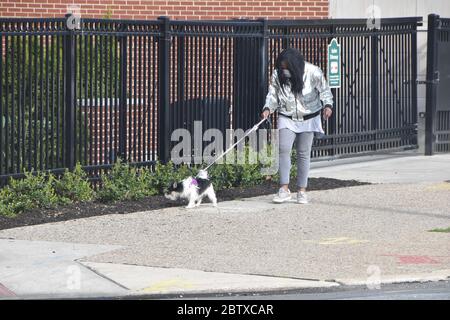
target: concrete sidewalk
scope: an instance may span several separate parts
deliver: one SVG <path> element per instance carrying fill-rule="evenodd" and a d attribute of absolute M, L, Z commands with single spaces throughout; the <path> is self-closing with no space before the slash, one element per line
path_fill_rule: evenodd
<path fill-rule="evenodd" d="M 358 157 L 328 161 L 318 161 L 312 163 L 310 177 L 324 177 L 347 180 L 355 180 L 374 183 L 408 183 L 431 182 L 440 182 L 450 180 L 450 154 L 441 154 L 430 156 L 417 155 L 415 151 L 408 152 L 402 152 Z"/>
<path fill-rule="evenodd" d="M 312 202 L 306 206 L 293 203 L 278 205 L 271 203 L 269 196 L 219 203 L 218 210 L 206 204 L 197 209 L 172 208 L 124 215 L 110 215 L 0 231 L 0 278 L 0 292 L 7 299 L 12 293 L 20 297 L 44 297 L 67 296 L 72 297 L 119 296 L 141 294 L 178 294 L 220 292 L 245 292 L 338 286 L 344 284 L 359 284 L 375 287 L 383 283 L 448 279 L 450 275 L 450 234 L 429 232 L 432 228 L 450 228 L 450 183 L 443 182 L 450 179 L 450 155 L 427 157 L 409 155 L 366 162 L 357 159 L 314 164 L 311 175 L 374 182 L 378 184 L 308 193 Z"/>

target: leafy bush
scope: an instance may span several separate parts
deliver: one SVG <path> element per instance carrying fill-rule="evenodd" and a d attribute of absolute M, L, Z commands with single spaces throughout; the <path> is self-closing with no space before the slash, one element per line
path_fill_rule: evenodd
<path fill-rule="evenodd" d="M 94 196 L 94 191 L 91 186 L 90 182 L 88 181 L 86 173 L 83 170 L 79 162 L 75 167 L 73 172 L 66 170 L 63 176 L 60 180 L 55 180 L 54 187 L 56 192 L 59 198 L 59 202 L 63 204 L 71 203 L 76 202 L 85 202 L 93 200 Z"/>
<path fill-rule="evenodd" d="M 130 167 L 128 164 L 124 164 L 120 159 L 114 165 L 110 174 L 102 177 L 102 188 L 97 193 L 97 197 L 102 201 L 106 201 L 137 200 L 152 194 L 152 190 L 149 188 L 148 181 L 148 173 L 140 174 L 142 170 Z"/>
<path fill-rule="evenodd" d="M 170 161 L 165 165 L 159 162 L 156 163 L 154 172 L 151 176 L 150 184 L 156 193 L 163 193 L 171 182 L 175 181 L 175 175 L 173 163 Z"/>
<path fill-rule="evenodd" d="M 244 155 L 243 159 L 240 159 L 242 163 L 232 164 L 234 163 L 214 164 L 209 170 L 209 175 L 214 185 L 215 189 L 220 190 L 235 187 L 244 187 L 253 186 L 260 183 L 265 179 L 261 172 L 261 163 L 253 163 L 252 159 L 256 161 L 256 152 L 247 146 L 244 149 Z M 237 160 L 234 150 L 229 154 L 229 159 Z"/>
<path fill-rule="evenodd" d="M 215 164 L 208 169 L 208 174 L 213 184 L 216 191 L 218 190 L 227 189 L 232 187 L 236 185 L 235 166 L 230 164 L 222 163 L 224 164 Z"/>
<path fill-rule="evenodd" d="M 169 185 L 174 181 L 179 181 L 189 176 L 196 176 L 200 168 L 195 166 L 190 167 L 185 164 L 176 167 L 172 162 L 165 164 L 157 162 L 153 170 L 149 168 L 136 169 L 118 159 L 109 174 L 101 177 L 101 186 L 99 190 L 94 192 L 81 165 L 77 164 L 73 172 L 66 171 L 62 178 L 58 180 L 52 175 L 41 173 L 34 175 L 26 172 L 24 180 L 11 180 L 9 185 L 0 190 L 0 214 L 7 216 L 14 216 L 23 211 L 40 207 L 51 207 L 57 204 L 65 204 L 75 202 L 91 201 L 96 198 L 103 202 L 127 200 L 135 200 L 154 195 L 164 193 Z M 257 185 L 267 178 L 261 173 L 261 163 L 250 163 L 249 159 L 255 159 L 256 153 L 246 145 L 244 162 L 237 164 L 233 163 L 215 164 L 209 168 L 208 173 L 217 191 L 234 187 L 245 187 Z M 231 153 L 231 159 L 236 159 L 235 154 Z"/>
<path fill-rule="evenodd" d="M 9 185 L 0 190 L 0 214 L 7 216 L 14 216 L 23 211 L 35 208 L 50 208 L 54 206 L 58 203 L 58 197 L 53 188 L 54 176 L 40 172 L 35 175 L 25 171 L 25 179 L 11 179 Z"/>
<path fill-rule="evenodd" d="M 97 197 L 102 201 L 134 200 L 158 194 L 162 194 L 166 191 L 168 186 L 174 181 L 179 181 L 190 175 L 197 173 L 194 168 L 191 173 L 191 170 L 187 165 L 183 165 L 176 168 L 171 161 L 166 164 L 156 163 L 154 171 L 148 168 L 137 169 L 133 168 L 128 165 L 123 163 L 119 160 L 117 161 L 109 175 L 102 178 L 102 187 L 97 193 Z"/>
<path fill-rule="evenodd" d="M 194 167 L 191 168 L 184 164 L 177 167 L 170 160 L 167 164 L 163 164 L 158 161 L 155 166 L 154 172 L 149 171 L 148 175 L 149 177 L 148 183 L 153 194 L 162 194 L 166 191 L 168 186 L 173 182 L 182 180 L 189 176 L 195 176 L 198 172 L 198 168 Z"/>

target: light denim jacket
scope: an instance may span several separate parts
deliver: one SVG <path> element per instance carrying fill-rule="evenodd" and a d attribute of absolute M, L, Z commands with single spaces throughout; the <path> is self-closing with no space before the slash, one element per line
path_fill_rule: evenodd
<path fill-rule="evenodd" d="M 296 96 L 292 93 L 290 84 L 284 86 L 284 92 L 281 88 L 276 69 L 273 71 L 271 81 L 263 110 L 269 109 L 271 114 L 276 111 L 291 118 L 295 121 L 303 121 L 303 116 L 314 113 L 322 109 L 326 105 L 333 106 L 333 96 L 331 91 L 321 69 L 311 63 L 305 62 L 304 81 L 304 87 L 301 95 Z"/>

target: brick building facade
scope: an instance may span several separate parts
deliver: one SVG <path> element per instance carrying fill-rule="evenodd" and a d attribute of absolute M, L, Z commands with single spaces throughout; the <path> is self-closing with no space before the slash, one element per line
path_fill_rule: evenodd
<path fill-rule="evenodd" d="M 192 1 L 164 0 L 1 0 L 0 5 L 0 17 L 62 17 L 71 6 L 79 6 L 81 17 L 96 18 L 104 18 L 144 20 L 153 20 L 160 16 L 168 16 L 172 19 L 181 20 L 218 20 L 242 18 L 252 19 L 266 17 L 270 19 L 314 19 L 327 18 L 329 13 L 329 0 L 277 0 L 271 1 L 245 0 L 198 0 Z"/>

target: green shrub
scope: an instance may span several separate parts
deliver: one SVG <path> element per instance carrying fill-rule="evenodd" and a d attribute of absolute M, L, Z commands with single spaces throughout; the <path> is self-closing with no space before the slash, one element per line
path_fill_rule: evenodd
<path fill-rule="evenodd" d="M 244 158 L 239 160 L 244 163 L 221 163 L 221 164 L 217 163 L 211 166 L 208 173 L 214 185 L 215 189 L 220 190 L 235 187 L 244 187 L 253 186 L 262 182 L 264 178 L 261 172 L 261 163 L 252 163 L 255 161 L 249 161 L 252 159 L 257 160 L 257 153 L 248 146 L 245 146 L 244 151 Z M 235 162 L 236 158 L 236 152 L 232 150 L 228 156 L 227 162 L 231 159 Z"/>
<path fill-rule="evenodd" d="M 31 208 L 31 202 L 27 201 L 23 202 L 16 200 L 16 195 L 12 189 L 8 186 L 7 186 L 0 190 L 0 215 L 8 217 L 13 217 L 22 211 Z"/>
<path fill-rule="evenodd" d="M 109 201 L 136 200 L 145 197 L 151 194 L 151 191 L 149 187 L 147 174 L 140 174 L 142 170 L 130 167 L 128 164 L 124 164 L 121 160 L 118 160 L 113 167 L 111 173 L 102 177 L 102 188 L 97 193 L 98 199 L 105 202 Z"/>
<path fill-rule="evenodd" d="M 180 181 L 188 177 L 189 176 L 196 176 L 198 173 L 198 168 L 194 166 L 190 168 L 185 164 L 184 164 L 175 168 L 173 178 L 174 181 Z"/>
<path fill-rule="evenodd" d="M 163 164 L 159 162 L 156 163 L 154 171 L 150 173 L 150 177 L 149 184 L 154 192 L 158 194 L 163 194 L 171 183 L 176 181 L 180 181 L 191 175 L 195 176 L 198 172 L 198 169 L 194 167 L 190 168 L 185 164 L 179 166 L 175 166 L 171 160 L 167 164 Z"/>
<path fill-rule="evenodd" d="M 66 171 L 60 180 L 56 180 L 52 174 L 48 175 L 41 173 L 34 175 L 26 172 L 24 180 L 12 180 L 9 185 L 0 190 L 0 214 L 7 216 L 14 216 L 23 211 L 40 207 L 51 207 L 59 203 L 64 204 L 76 202 L 90 201 L 96 198 L 104 202 L 127 200 L 135 200 L 154 195 L 164 193 L 169 185 L 174 181 L 179 181 L 189 176 L 196 176 L 198 172 L 205 165 L 189 167 L 185 164 L 176 166 L 171 162 L 164 164 L 157 162 L 153 170 L 149 168 L 136 169 L 123 162 L 119 159 L 115 164 L 109 174 L 101 177 L 101 187 L 98 191 L 94 192 L 81 165 L 77 164 L 73 172 Z M 244 163 L 233 163 L 215 164 L 209 168 L 208 174 L 216 190 L 226 189 L 236 187 L 245 187 L 257 185 L 264 181 L 266 177 L 261 172 L 262 165 L 258 163 L 248 163 L 251 157 L 256 158 L 256 153 L 246 145 Z M 229 157 L 236 159 L 235 150 Z"/>
<path fill-rule="evenodd" d="M 213 184 L 216 191 L 218 190 L 227 189 L 232 187 L 236 184 L 235 165 L 223 163 L 221 164 L 215 164 L 211 166 L 208 170 L 208 174 L 210 179 Z"/>
<path fill-rule="evenodd" d="M 93 200 L 94 196 L 94 191 L 91 186 L 90 182 L 88 181 L 86 173 L 83 170 L 79 162 L 75 167 L 73 173 L 66 169 L 65 173 L 61 179 L 55 181 L 54 186 L 56 192 L 59 198 L 59 202 L 63 204 L 71 203 L 76 202 L 85 202 Z"/>
<path fill-rule="evenodd" d="M 25 179 L 11 179 L 9 185 L 3 188 L 0 192 L 0 211 L 2 215 L 9 216 L 14 216 L 26 210 L 29 210 L 35 208 L 50 208 L 54 206 L 58 203 L 58 197 L 53 188 L 54 176 L 50 174 L 48 175 L 42 172 L 39 172 L 35 175 L 25 171 Z"/>
<path fill-rule="evenodd" d="M 156 163 L 154 172 L 152 174 L 150 183 L 152 187 L 155 191 L 159 193 L 163 193 L 167 188 L 169 184 L 175 180 L 175 175 L 173 163 L 170 160 L 167 164 L 163 164 L 159 162 Z"/>
<path fill-rule="evenodd" d="M 247 187 L 254 186 L 261 183 L 263 181 L 264 177 L 261 173 L 261 169 L 259 165 L 257 164 L 243 164 L 238 168 L 242 171 L 241 172 L 239 176 L 240 180 L 237 186 Z"/>

